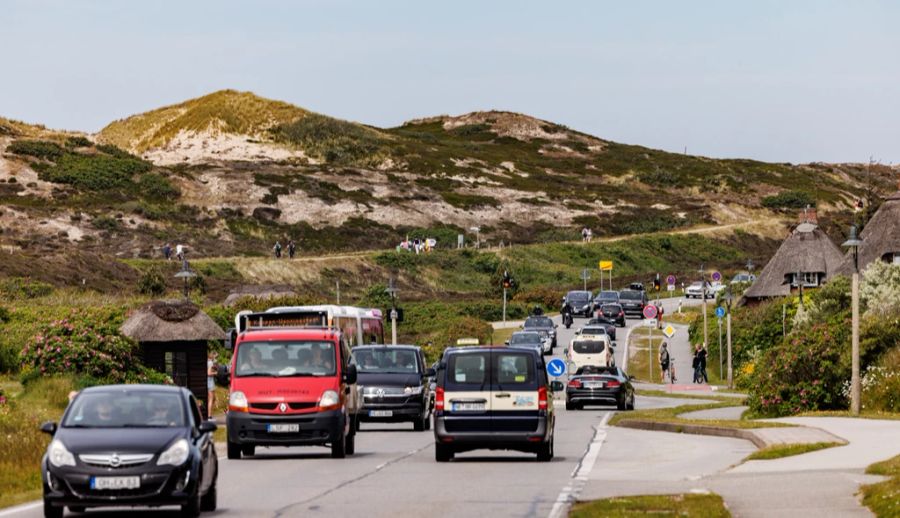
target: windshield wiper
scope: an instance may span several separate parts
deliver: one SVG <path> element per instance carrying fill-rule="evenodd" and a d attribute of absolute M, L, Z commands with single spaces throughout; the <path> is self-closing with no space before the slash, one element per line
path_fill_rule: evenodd
<path fill-rule="evenodd" d="M 278 375 L 276 373 L 264 372 L 251 372 L 249 373 L 243 373 L 236 375 L 239 377 L 249 377 L 253 376 L 262 377 L 274 377 Z"/>

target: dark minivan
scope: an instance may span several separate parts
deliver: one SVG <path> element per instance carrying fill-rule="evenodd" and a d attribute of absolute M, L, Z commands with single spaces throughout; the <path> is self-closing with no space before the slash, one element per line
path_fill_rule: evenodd
<path fill-rule="evenodd" d="M 426 368 L 424 354 L 420 347 L 409 345 L 373 345 L 355 347 L 352 351 L 352 357 L 358 372 L 357 382 L 361 397 L 361 402 L 357 420 L 357 426 L 362 422 L 412 422 L 416 432 L 430 429 L 432 408 L 431 379 L 434 375 L 433 369 Z"/>
<path fill-rule="evenodd" d="M 620 293 L 619 302 L 626 314 L 635 314 L 642 318 L 645 305 L 649 302 L 645 291 L 633 290 L 622 290 Z"/>
<path fill-rule="evenodd" d="M 211 511 L 217 507 L 216 487 L 218 464 L 212 434 L 216 428 L 215 422 L 203 421 L 195 397 L 186 388 L 157 385 L 113 385 L 89 388 L 80 392 L 68 406 L 59 425 L 48 421 L 40 429 L 53 436 L 42 462 L 44 513 L 45 517 L 62 517 L 64 506 L 75 512 L 82 512 L 88 507 L 157 506 L 180 506 L 183 516 L 198 516 L 202 510 Z"/>

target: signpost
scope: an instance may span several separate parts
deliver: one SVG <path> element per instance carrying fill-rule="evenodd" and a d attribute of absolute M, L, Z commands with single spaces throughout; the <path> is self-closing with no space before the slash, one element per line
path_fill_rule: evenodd
<path fill-rule="evenodd" d="M 563 360 L 558 358 L 554 358 L 547 363 L 547 370 L 549 375 L 553 377 L 558 378 L 564 375 L 566 371 L 566 365 Z"/>
<path fill-rule="evenodd" d="M 717 283 L 721 281 L 722 277 L 721 273 L 718 271 L 713 271 L 711 274 L 711 279 L 715 282 Z"/>
<path fill-rule="evenodd" d="M 723 356 L 722 351 L 722 320 L 725 315 L 725 309 L 720 306 L 716 308 L 716 313 L 718 324 L 718 340 L 720 364 L 720 379 L 724 378 Z"/>
<path fill-rule="evenodd" d="M 583 270 L 581 274 L 581 278 L 583 281 L 583 291 L 587 291 L 586 287 L 586 283 L 589 278 L 590 278 L 590 274 L 589 269 L 585 268 Z"/>
<path fill-rule="evenodd" d="M 657 318 L 657 307 L 651 304 L 649 304 L 644 307 L 642 314 L 648 320 L 647 324 L 648 334 L 649 377 L 649 381 L 652 381 L 653 363 L 654 363 L 652 343 L 652 331 L 657 325 L 656 316 Z"/>
<path fill-rule="evenodd" d="M 613 261 L 609 260 L 599 260 L 598 267 L 601 272 L 600 276 L 601 280 L 601 291 L 602 289 L 602 284 L 603 276 L 602 272 L 607 271 L 609 272 L 609 290 L 613 290 L 612 279 Z"/>
<path fill-rule="evenodd" d="M 672 292 L 676 291 L 675 290 L 676 280 L 677 280 L 675 276 L 670 274 L 671 275 L 668 275 L 666 279 L 667 287 L 667 291 Z"/>
<path fill-rule="evenodd" d="M 663 329 L 663 333 L 667 338 L 671 339 L 674 336 L 676 329 L 670 324 Z"/>
<path fill-rule="evenodd" d="M 396 309 L 395 296 L 399 290 L 396 288 L 394 279 L 392 276 L 389 280 L 389 285 L 385 290 L 391 297 L 392 308 L 390 314 L 392 326 L 392 345 L 397 345 L 397 322 L 399 314 Z"/>

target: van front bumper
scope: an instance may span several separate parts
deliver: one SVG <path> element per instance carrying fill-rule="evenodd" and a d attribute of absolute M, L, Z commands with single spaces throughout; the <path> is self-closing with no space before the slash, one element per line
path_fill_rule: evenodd
<path fill-rule="evenodd" d="M 267 446 L 318 445 L 327 444 L 342 438 L 347 420 L 343 410 L 332 410 L 328 411 L 302 414 L 276 415 L 229 411 L 226 418 L 228 441 L 235 444 L 244 445 Z M 270 431 L 269 425 L 283 425 L 285 424 L 295 424 L 299 430 L 288 432 L 276 432 Z"/>

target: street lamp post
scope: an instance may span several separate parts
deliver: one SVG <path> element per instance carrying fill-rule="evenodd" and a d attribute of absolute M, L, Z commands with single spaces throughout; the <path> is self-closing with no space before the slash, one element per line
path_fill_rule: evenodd
<path fill-rule="evenodd" d="M 728 286 L 723 298 L 726 306 L 726 327 L 727 357 L 727 382 L 729 388 L 733 388 L 732 340 L 731 327 L 731 308 L 733 297 L 730 286 Z"/>
<path fill-rule="evenodd" d="M 196 274 L 190 270 L 187 260 L 184 260 L 182 264 L 182 270 L 176 273 L 174 277 L 183 279 L 183 291 L 185 300 L 189 299 L 189 287 L 190 279 L 196 277 Z"/>
<path fill-rule="evenodd" d="M 856 225 L 852 225 L 850 229 L 850 235 L 848 240 L 844 242 L 842 246 L 849 248 L 853 256 L 853 265 L 851 295 L 852 315 L 852 360 L 851 383 L 851 406 L 850 410 L 852 415 L 859 415 L 860 409 L 860 378 L 859 374 L 860 366 L 859 333 L 859 282 L 858 249 L 862 242 L 858 237 L 858 229 Z"/>
<path fill-rule="evenodd" d="M 393 277 L 389 279 L 389 284 L 385 291 L 391 296 L 391 310 L 390 314 L 392 331 L 392 345 L 397 345 L 397 325 L 398 313 L 396 309 L 395 296 L 399 290 L 396 288 L 394 279 Z"/>

